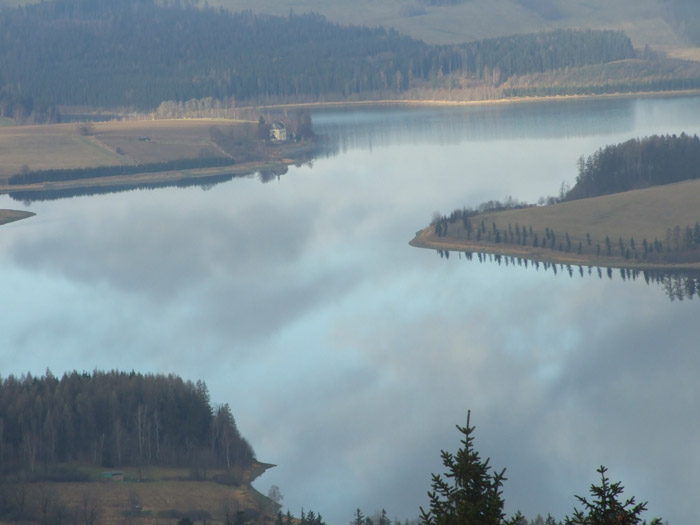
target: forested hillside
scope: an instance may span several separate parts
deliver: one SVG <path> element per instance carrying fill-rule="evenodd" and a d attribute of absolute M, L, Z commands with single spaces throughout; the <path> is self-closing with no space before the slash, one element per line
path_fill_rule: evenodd
<path fill-rule="evenodd" d="M 246 467 L 256 460 L 250 445 L 240 435 L 228 405 L 211 406 L 207 386 L 203 382 L 191 383 L 174 376 L 114 372 L 68 373 L 59 379 L 48 372 L 42 377 L 23 376 L 19 378 L 11 376 L 0 381 L 0 468 L 3 476 L 15 475 L 25 479 L 41 479 L 51 475 L 49 467 L 58 462 L 79 462 L 108 468 L 129 465 L 187 466 L 196 469 Z"/>
<path fill-rule="evenodd" d="M 578 164 L 579 171 L 575 186 L 565 195 L 565 200 L 572 200 L 620 192 L 652 186 L 700 178 L 700 139 L 697 135 L 689 136 L 684 133 L 680 135 L 652 136 L 641 139 L 632 139 L 616 145 L 610 145 L 600 149 L 586 158 L 580 157 Z"/>
<path fill-rule="evenodd" d="M 150 111 L 166 100 L 180 101 L 210 97 L 235 103 L 242 101 L 292 101 L 367 97 L 397 93 L 433 83 L 451 74 L 497 86 L 511 76 L 613 61 L 632 57 L 634 52 L 628 38 L 621 32 L 564 30 L 543 34 L 507 37 L 454 46 L 431 46 L 382 28 L 340 26 L 314 14 L 273 17 L 245 12 L 236 14 L 218 9 L 158 5 L 154 0 L 60 0 L 0 11 L 0 115 L 27 120 L 35 112 L 34 120 L 53 120 L 56 116 L 53 106 L 131 107 Z"/>

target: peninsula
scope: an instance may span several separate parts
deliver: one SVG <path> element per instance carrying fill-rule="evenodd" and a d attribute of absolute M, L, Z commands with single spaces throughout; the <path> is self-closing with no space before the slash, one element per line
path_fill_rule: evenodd
<path fill-rule="evenodd" d="M 154 185 L 176 185 L 184 182 L 208 184 L 228 174 L 229 178 L 260 172 L 283 173 L 288 165 L 305 161 L 314 145 L 309 114 L 300 111 L 285 122 L 260 117 L 258 121 L 221 118 L 173 119 L 69 123 L 28 126 L 9 126 L 0 128 L 0 148 L 4 161 L 0 171 L 0 193 L 23 196 L 20 200 L 35 200 L 47 192 L 74 191 L 90 188 L 94 191 L 107 191 L 128 187 L 150 187 Z"/>
<path fill-rule="evenodd" d="M 25 211 L 2 209 L 0 209 L 0 225 L 3 225 L 12 222 L 27 218 L 35 215 L 34 213 Z"/>
<path fill-rule="evenodd" d="M 577 184 L 559 199 L 550 198 L 551 204 L 535 206 L 516 203 L 492 203 L 478 211 L 465 209 L 453 211 L 449 216 L 436 216 L 430 225 L 418 232 L 410 242 L 412 246 L 447 251 L 459 251 L 494 254 L 558 264 L 647 269 L 700 269 L 700 180 L 696 163 L 686 161 L 700 154 L 700 138 L 681 135 L 634 140 L 601 149 L 587 160 L 581 159 Z M 658 174 L 638 159 L 648 157 L 651 150 L 665 158 L 665 162 L 654 161 Z M 674 151 L 674 156 L 666 156 L 667 151 Z"/>

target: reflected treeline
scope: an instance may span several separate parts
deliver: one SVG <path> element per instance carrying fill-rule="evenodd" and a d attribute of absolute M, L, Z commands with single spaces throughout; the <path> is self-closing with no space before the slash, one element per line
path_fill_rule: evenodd
<path fill-rule="evenodd" d="M 313 111 L 314 131 L 335 140 L 341 152 L 356 148 L 365 149 L 402 144 L 408 140 L 419 143 L 432 144 L 458 144 L 464 141 L 473 141 L 519 139 L 525 136 L 531 138 L 554 138 L 592 135 L 603 130 L 607 133 L 621 133 L 629 128 L 634 119 L 634 100 L 612 102 L 608 100 L 587 99 L 567 102 L 550 101 L 547 105 L 538 104 L 488 105 L 464 107 L 414 107 L 408 112 L 404 106 L 374 106 L 361 111 L 356 108 L 322 109 Z M 566 129 L 562 131 L 562 111 L 575 112 L 577 118 L 565 119 Z"/>
<path fill-rule="evenodd" d="M 533 261 L 525 258 L 495 254 L 437 250 L 438 255 L 442 258 L 447 259 L 455 256 L 470 261 L 476 260 L 481 263 L 494 263 L 507 266 L 516 266 L 538 270 L 550 271 L 555 275 L 567 275 L 571 278 L 596 277 L 600 279 L 607 279 L 620 278 L 624 281 L 635 281 L 642 279 L 648 284 L 660 285 L 671 301 L 700 298 L 700 270 L 677 270 L 679 271 L 604 267 Z"/>
<path fill-rule="evenodd" d="M 124 192 L 136 190 L 148 190 L 173 187 L 184 188 L 198 186 L 205 190 L 211 189 L 214 185 L 231 180 L 238 175 L 234 173 L 224 174 L 200 177 L 183 178 L 176 181 L 154 182 L 147 182 L 135 184 L 123 184 L 104 186 L 90 186 L 62 189 L 55 189 L 35 191 L 22 191 L 12 192 L 8 194 L 12 199 L 26 203 L 63 199 L 84 196 L 90 196 Z"/>
<path fill-rule="evenodd" d="M 284 165 L 276 168 L 267 168 L 254 173 L 239 174 L 235 173 L 229 173 L 206 176 L 182 178 L 176 181 L 146 182 L 127 184 L 114 184 L 107 186 L 87 186 L 72 188 L 8 192 L 9 198 L 28 204 L 34 202 L 64 199 L 76 197 L 101 195 L 127 192 L 137 190 L 151 190 L 165 188 L 179 188 L 200 187 L 206 191 L 218 184 L 230 181 L 238 177 L 252 177 L 257 176 L 262 183 L 266 183 L 276 179 L 288 172 L 288 166 Z M 321 144 L 310 151 L 298 155 L 294 160 L 294 165 L 298 167 L 312 162 L 315 157 L 325 154 L 326 145 Z M 330 145 L 331 151 L 338 146 Z"/>

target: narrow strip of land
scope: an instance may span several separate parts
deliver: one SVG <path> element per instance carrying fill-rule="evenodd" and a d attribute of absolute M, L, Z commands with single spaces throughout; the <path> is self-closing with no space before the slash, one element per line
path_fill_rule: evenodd
<path fill-rule="evenodd" d="M 0 225 L 3 225 L 12 222 L 27 218 L 36 215 L 31 212 L 14 210 L 4 209 L 0 209 Z"/>
<path fill-rule="evenodd" d="M 489 212 L 469 217 L 469 228 L 464 220 L 447 221 L 439 227 L 431 225 L 418 232 L 410 244 L 414 246 L 439 250 L 490 253 L 558 264 L 655 269 L 700 269 L 700 248 L 686 247 L 687 230 L 694 232 L 700 217 L 700 180 L 683 182 L 545 206 L 537 206 Z"/>

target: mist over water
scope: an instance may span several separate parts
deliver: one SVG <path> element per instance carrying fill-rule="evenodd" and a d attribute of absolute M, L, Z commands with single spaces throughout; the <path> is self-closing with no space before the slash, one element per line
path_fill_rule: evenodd
<path fill-rule="evenodd" d="M 402 108 L 320 111 L 313 115 L 315 130 L 328 140 L 327 153 L 264 184 L 254 177 L 234 179 L 208 188 L 170 188 L 31 203 L 35 217 L 0 228 L 0 282 L 5 300 L 0 317 L 0 371 L 1 375 L 113 368 L 174 374 L 208 383 L 213 403 L 229 403 L 242 434 L 250 441 L 261 461 L 278 464 L 255 483 L 262 493 L 276 483 L 292 513 L 311 508 L 333 524 L 347 524 L 358 506 L 368 515 L 385 508 L 391 517 L 414 518 L 426 504 L 431 472 L 442 472 L 439 449 L 456 450 L 467 410 L 471 409 L 478 451 L 496 468 L 507 467 L 504 493 L 508 513 L 567 515 L 572 513 L 576 494 L 586 494 L 601 464 L 639 500 L 649 500 L 648 519 L 659 514 L 674 524 L 699 521 L 693 500 L 700 482 L 698 386 L 700 301 L 670 300 L 663 286 L 638 279 L 559 273 L 517 264 L 481 264 L 454 253 L 448 258 L 406 244 L 438 212 L 509 196 L 530 202 L 557 193 L 562 181 L 574 183 L 577 158 L 608 144 L 657 133 L 700 133 L 700 97 L 670 98 L 588 100 L 474 107 Z M 0 208 L 27 207 L 3 195 Z"/>

